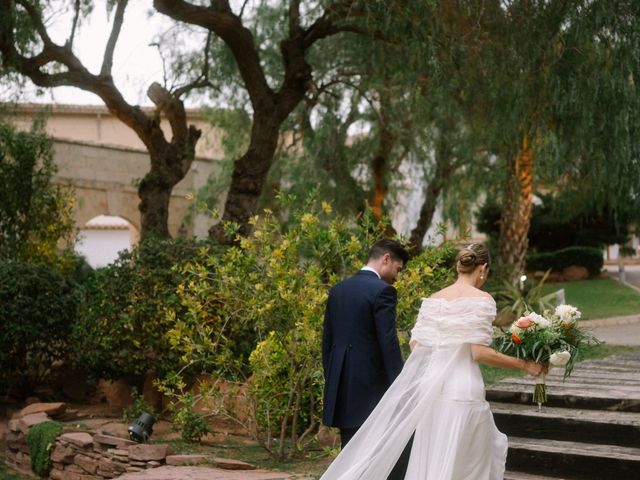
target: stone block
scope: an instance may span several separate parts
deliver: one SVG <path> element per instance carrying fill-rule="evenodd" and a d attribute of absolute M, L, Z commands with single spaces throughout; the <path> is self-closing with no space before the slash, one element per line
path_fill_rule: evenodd
<path fill-rule="evenodd" d="M 67 405 L 63 402 L 53 402 L 51 403 L 34 403 L 25 407 L 18 413 L 18 417 L 23 417 L 34 414 L 39 413 L 44 413 L 50 417 L 54 418 L 65 413 Z"/>
<path fill-rule="evenodd" d="M 170 452 L 168 444 L 136 444 L 138 445 L 133 445 L 128 448 L 129 456 L 130 460 L 149 461 L 157 460 L 156 461 L 163 460 Z"/>
<path fill-rule="evenodd" d="M 29 429 L 35 425 L 51 420 L 44 411 L 43 412 L 35 413 L 24 416 L 19 419 L 19 427 L 20 431 L 26 435 Z"/>
<path fill-rule="evenodd" d="M 253 470 L 257 468 L 253 465 L 242 461 L 230 459 L 220 458 L 214 458 L 213 461 L 216 467 L 223 469 L 230 470 Z"/>
<path fill-rule="evenodd" d="M 62 470 L 56 468 L 54 468 L 50 471 L 49 478 L 52 480 L 65 480 L 64 473 Z"/>
<path fill-rule="evenodd" d="M 135 445 L 137 443 L 132 440 L 105 434 L 95 434 L 93 437 L 94 444 L 95 443 L 106 446 L 110 446 L 120 448 L 125 448 L 131 445 Z"/>
<path fill-rule="evenodd" d="M 52 453 L 51 458 L 53 462 L 58 462 L 66 464 L 72 464 L 76 453 L 71 447 L 65 446 L 61 444 L 57 444 Z"/>
<path fill-rule="evenodd" d="M 89 433 L 81 432 L 75 432 L 71 433 L 67 433 L 63 434 L 58 438 L 61 440 L 77 446 L 83 448 L 88 447 L 93 444 L 94 439 Z"/>
<path fill-rule="evenodd" d="M 90 474 L 95 474 L 98 468 L 99 462 L 96 460 L 88 456 L 82 454 L 78 454 L 74 459 L 74 463 L 79 466 L 85 471 Z"/>
<path fill-rule="evenodd" d="M 204 455 L 190 454 L 192 455 L 170 455 L 166 457 L 166 465 L 177 466 L 197 465 L 202 464 L 206 462 L 206 456 Z"/>

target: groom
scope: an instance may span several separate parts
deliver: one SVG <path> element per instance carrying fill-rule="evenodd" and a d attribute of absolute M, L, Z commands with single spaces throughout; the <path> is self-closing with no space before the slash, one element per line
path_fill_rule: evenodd
<path fill-rule="evenodd" d="M 327 426 L 339 427 L 343 449 L 373 410 L 381 398 L 402 369 L 403 363 L 396 331 L 396 315 L 397 293 L 392 285 L 410 256 L 401 244 L 389 239 L 381 239 L 374 244 L 369 253 L 368 263 L 356 275 L 337 284 L 330 291 L 325 313 L 322 347 L 324 376 L 325 380 L 323 422 Z M 405 450 L 389 478 L 403 479 L 410 447 Z"/>

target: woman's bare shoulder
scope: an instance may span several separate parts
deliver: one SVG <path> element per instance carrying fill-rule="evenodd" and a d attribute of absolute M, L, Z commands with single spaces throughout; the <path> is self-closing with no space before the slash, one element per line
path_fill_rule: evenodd
<path fill-rule="evenodd" d="M 487 297 L 492 298 L 490 294 L 482 290 L 470 286 L 462 288 L 451 285 L 453 286 L 446 287 L 432 294 L 429 298 L 451 300 L 458 298 Z"/>

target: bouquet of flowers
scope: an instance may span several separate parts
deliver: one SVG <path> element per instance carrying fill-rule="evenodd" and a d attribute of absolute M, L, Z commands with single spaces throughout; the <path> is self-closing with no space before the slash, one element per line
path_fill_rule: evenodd
<path fill-rule="evenodd" d="M 543 316 L 531 311 L 512 323 L 508 330 L 501 330 L 494 340 L 494 345 L 497 351 L 520 358 L 537 362 L 548 362 L 551 367 L 564 367 L 564 378 L 569 376 L 575 364 L 579 360 L 581 349 L 587 345 L 599 343 L 597 339 L 590 333 L 578 327 L 578 322 L 581 317 L 581 313 L 577 308 L 570 305 L 563 304 L 556 307 L 554 312 L 545 311 Z M 541 374 L 537 378 L 533 396 L 533 402 L 538 404 L 539 408 L 547 401 L 547 395 L 545 381 L 545 375 Z"/>

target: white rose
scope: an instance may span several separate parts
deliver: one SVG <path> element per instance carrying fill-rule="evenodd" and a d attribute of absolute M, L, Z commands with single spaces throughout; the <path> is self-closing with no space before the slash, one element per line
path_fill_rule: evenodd
<path fill-rule="evenodd" d="M 559 367 L 564 366 L 570 361 L 571 355 L 568 351 L 562 351 L 554 353 L 550 356 L 550 361 L 551 365 Z"/>
<path fill-rule="evenodd" d="M 554 314 L 564 323 L 573 323 L 581 318 L 581 313 L 577 308 L 570 305 L 563 304 L 556 307 Z"/>
<path fill-rule="evenodd" d="M 538 314 L 534 312 L 533 312 L 528 315 L 531 320 L 540 328 L 542 329 L 546 328 L 550 326 L 551 322 L 541 315 Z"/>

